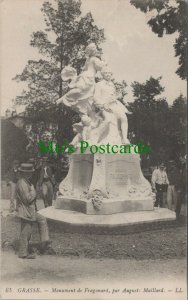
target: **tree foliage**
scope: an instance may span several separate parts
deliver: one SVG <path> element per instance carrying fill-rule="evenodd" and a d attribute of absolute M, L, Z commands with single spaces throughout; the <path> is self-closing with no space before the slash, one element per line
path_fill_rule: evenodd
<path fill-rule="evenodd" d="M 178 33 L 178 37 L 176 38 L 174 46 L 175 50 L 175 55 L 179 60 L 179 66 L 176 72 L 183 80 L 187 77 L 187 72 L 186 68 L 187 64 L 187 55 L 186 51 L 187 43 L 187 28 L 188 24 L 187 17 L 187 1 L 183 0 L 177 0 L 173 1 L 165 0 L 143 0 L 145 1 L 137 0 L 130 0 L 131 4 L 135 6 L 138 9 L 145 13 L 149 12 L 147 11 L 152 11 L 156 14 L 148 22 L 148 24 L 151 28 L 154 33 L 161 37 L 165 34 L 172 34 L 176 32 Z"/>
<path fill-rule="evenodd" d="M 185 156 L 186 152 L 186 140 L 187 120 L 187 105 L 186 98 L 181 95 L 175 99 L 172 106 L 171 105 L 170 110 L 168 124 L 168 138 L 170 141 L 169 147 L 169 151 L 175 158 L 177 160 L 181 157 Z"/>
<path fill-rule="evenodd" d="M 17 128 L 11 121 L 6 120 L 2 120 L 1 123 L 1 142 L 2 146 L 1 150 L 2 174 L 3 177 L 7 172 L 10 167 L 11 167 L 12 163 L 14 160 L 18 160 L 21 162 L 23 162 L 25 158 L 26 160 L 27 158 L 27 154 L 25 149 L 27 144 L 28 144 L 28 141 L 26 136 L 21 129 Z"/>
<path fill-rule="evenodd" d="M 161 85 L 160 82 L 161 77 L 155 79 L 152 77 L 144 83 L 134 82 L 132 85 L 134 98 L 134 102 L 129 103 L 129 110 L 133 112 L 129 117 L 129 131 L 131 142 L 134 143 L 141 141 L 146 144 L 149 144 L 151 148 L 151 153 L 149 163 L 157 163 L 163 160 L 163 161 L 174 160 L 178 162 L 179 158 L 186 153 L 185 145 L 186 131 L 186 103 L 185 98 L 181 95 L 174 101 L 172 106 L 170 107 L 165 99 L 160 96 L 164 89 Z M 148 157 L 143 156 L 142 159 L 145 164 Z"/>
<path fill-rule="evenodd" d="M 46 122 L 50 119 L 55 119 L 58 124 L 58 139 L 66 138 L 70 139 L 71 131 L 71 126 L 76 114 L 62 104 L 61 109 L 54 102 L 68 91 L 67 83 L 61 81 L 61 71 L 66 65 L 71 64 L 79 73 L 84 63 L 84 51 L 86 47 L 90 42 L 94 42 L 97 46 L 100 54 L 101 50 L 100 45 L 104 40 L 104 34 L 103 29 L 99 29 L 95 24 L 91 13 L 88 13 L 84 16 L 81 15 L 81 0 L 56 0 L 53 4 L 47 1 L 43 3 L 42 10 L 46 27 L 44 31 L 33 32 L 30 43 L 32 47 L 37 48 L 39 52 L 44 58 L 37 61 L 33 60 L 29 60 L 22 73 L 16 76 L 15 80 L 27 83 L 27 90 L 24 90 L 21 95 L 16 97 L 15 104 L 27 104 L 27 114 L 33 117 L 34 121 L 39 120 Z"/>

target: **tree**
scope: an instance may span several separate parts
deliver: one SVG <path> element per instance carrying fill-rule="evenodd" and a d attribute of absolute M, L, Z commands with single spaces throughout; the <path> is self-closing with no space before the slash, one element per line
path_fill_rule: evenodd
<path fill-rule="evenodd" d="M 160 84 L 161 77 L 155 79 L 152 77 L 144 83 L 134 82 L 132 85 L 133 90 L 134 102 L 129 103 L 129 109 L 133 114 L 129 116 L 129 137 L 132 143 L 137 143 L 141 141 L 145 144 L 149 144 L 151 149 L 151 153 L 149 156 L 149 164 L 156 164 L 162 161 L 174 160 L 176 163 L 180 163 L 181 157 L 184 157 L 186 153 L 186 146 L 187 110 L 186 98 L 181 95 L 173 102 L 172 106 L 169 106 L 166 99 L 160 97 L 161 92 L 165 89 Z M 143 166 L 146 166 L 148 161 L 146 155 L 141 155 Z"/>
<path fill-rule="evenodd" d="M 168 129 L 169 152 L 169 154 L 173 160 L 179 162 L 180 158 L 185 156 L 186 152 L 186 140 L 187 118 L 187 104 L 185 96 L 184 98 L 180 93 L 180 96 L 175 99 L 170 109 L 168 124 L 169 124 Z"/>
<path fill-rule="evenodd" d="M 18 160 L 22 162 L 28 158 L 25 148 L 28 143 L 27 137 L 26 136 L 21 129 L 17 128 L 11 121 L 7 120 L 2 120 L 1 125 L 1 133 L 2 131 L 1 140 L 2 146 L 1 150 L 2 150 L 1 156 L 2 168 L 2 176 L 4 176 L 7 172 L 10 167 L 11 167 L 12 163 L 14 160 Z"/>
<path fill-rule="evenodd" d="M 187 54 L 186 50 L 187 44 L 187 27 L 188 23 L 187 18 L 187 5 L 188 5 L 186 0 L 177 0 L 173 1 L 165 0 L 143 0 L 145 1 L 137 0 L 130 0 L 131 4 L 135 6 L 138 9 L 145 13 L 152 11 L 156 12 L 155 16 L 151 18 L 148 22 L 148 24 L 151 28 L 154 33 L 161 37 L 165 34 L 172 34 L 176 32 L 178 33 L 178 37 L 176 38 L 174 46 L 175 50 L 175 56 L 179 58 L 179 67 L 176 72 L 184 80 L 187 76 L 187 72 L 186 68 L 187 64 Z"/>
<path fill-rule="evenodd" d="M 151 148 L 151 152 L 150 159 L 155 163 L 161 159 L 160 151 L 161 147 L 165 147 L 166 133 L 167 123 L 169 110 L 167 100 L 159 97 L 164 90 L 160 83 L 161 77 L 157 78 L 150 77 L 145 83 L 133 82 L 132 86 L 133 90 L 134 102 L 129 103 L 129 110 L 133 113 L 129 117 L 129 130 L 131 142 L 134 143 L 142 142 L 144 144 L 148 144 Z M 145 158 L 143 154 L 142 160 L 145 161 L 146 157 Z"/>
<path fill-rule="evenodd" d="M 47 122 L 52 119 L 57 121 L 58 127 L 57 139 L 61 142 L 62 138 L 71 138 L 71 125 L 73 121 L 77 117 L 75 113 L 63 105 L 60 109 L 54 102 L 68 91 L 68 84 L 62 81 L 61 76 L 61 72 L 64 67 L 69 64 L 76 68 L 79 74 L 84 62 L 84 52 L 85 48 L 90 42 L 94 42 L 97 46 L 100 54 L 101 50 L 100 45 L 104 40 L 104 32 L 95 25 L 91 13 L 86 14 L 86 16 L 81 16 L 81 0 L 55 0 L 55 4 L 48 2 L 44 2 L 42 9 L 46 26 L 45 31 L 37 31 L 32 34 L 31 42 L 31 46 L 37 48 L 40 54 L 46 58 L 37 61 L 29 60 L 22 73 L 16 76 L 14 80 L 27 82 L 28 89 L 23 91 L 22 95 L 16 97 L 15 104 L 27 104 L 27 113 L 33 117 L 34 122 L 37 120 Z"/>

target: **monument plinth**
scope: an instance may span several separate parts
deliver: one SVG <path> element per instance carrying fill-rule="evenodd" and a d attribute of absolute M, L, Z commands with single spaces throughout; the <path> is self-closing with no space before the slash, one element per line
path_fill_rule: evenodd
<path fill-rule="evenodd" d="M 61 195 L 56 198 L 55 209 L 62 209 L 76 211 L 88 214 L 110 214 L 126 212 L 143 211 L 153 210 L 153 195 L 150 184 L 143 176 L 140 166 L 140 156 L 137 154 L 73 154 L 70 158 L 70 168 L 67 177 L 62 182 L 59 187 Z"/>

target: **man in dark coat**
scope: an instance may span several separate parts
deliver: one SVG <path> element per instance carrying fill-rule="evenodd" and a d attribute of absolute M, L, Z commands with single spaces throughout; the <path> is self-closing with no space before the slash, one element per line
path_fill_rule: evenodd
<path fill-rule="evenodd" d="M 168 208 L 175 211 L 176 213 L 176 219 L 178 220 L 180 216 L 181 206 L 182 206 L 183 194 L 183 183 L 182 185 L 183 178 L 181 172 L 177 167 L 174 161 L 170 161 L 169 163 L 169 167 L 168 171 L 169 175 L 169 186 L 167 192 L 167 200 Z"/>
<path fill-rule="evenodd" d="M 52 202 L 54 194 L 54 190 L 53 186 L 55 185 L 55 181 L 52 170 L 51 166 L 49 164 L 48 158 L 43 158 L 42 164 L 39 175 L 39 179 L 37 185 L 40 190 L 41 196 L 44 201 L 44 205 L 45 207 L 52 206 Z"/>
<path fill-rule="evenodd" d="M 43 250 L 47 249 L 51 243 L 49 240 L 49 235 L 47 223 L 45 218 L 41 216 L 37 213 L 36 204 L 36 191 L 33 185 L 30 181 L 31 176 L 34 171 L 33 165 L 28 163 L 22 164 L 19 169 L 20 173 L 20 178 L 16 185 L 16 197 L 18 205 L 18 216 L 21 220 L 21 230 L 19 242 L 19 258 L 25 258 L 30 259 L 36 257 L 28 253 L 29 241 L 31 237 L 33 224 L 36 222 L 38 223 L 39 230 L 41 242 L 41 247 Z"/>

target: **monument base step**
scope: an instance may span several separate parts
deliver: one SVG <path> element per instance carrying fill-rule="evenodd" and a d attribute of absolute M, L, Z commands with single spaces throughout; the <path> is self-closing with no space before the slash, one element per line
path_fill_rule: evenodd
<path fill-rule="evenodd" d="M 55 207 L 57 209 L 74 211 L 82 213 L 89 215 L 110 215 L 120 213 L 128 212 L 147 211 L 153 211 L 153 199 L 150 197 L 142 199 L 104 199 L 101 208 L 98 210 L 95 209 L 91 201 L 72 198 L 67 198 L 60 196 L 56 198 Z"/>
<path fill-rule="evenodd" d="M 113 233 L 118 234 L 131 233 L 160 228 L 161 224 L 164 227 L 167 223 L 167 228 L 171 224 L 175 223 L 176 216 L 174 212 L 166 208 L 156 208 L 152 211 L 145 211 L 135 212 L 123 213 L 108 215 L 87 215 L 79 212 L 73 211 L 64 210 L 56 209 L 52 206 L 53 207 L 48 207 L 39 211 L 39 215 L 40 214 L 45 217 L 49 220 L 54 221 L 59 223 L 58 227 L 61 230 L 67 228 L 67 225 L 77 231 L 76 229 L 81 228 L 81 233 L 95 233 L 104 234 L 106 229 L 106 233 Z"/>

